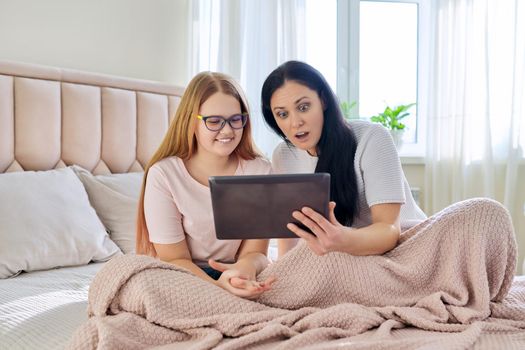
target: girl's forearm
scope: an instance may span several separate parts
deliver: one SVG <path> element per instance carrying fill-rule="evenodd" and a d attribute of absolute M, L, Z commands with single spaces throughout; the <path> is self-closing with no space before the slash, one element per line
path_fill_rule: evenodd
<path fill-rule="evenodd" d="M 299 241 L 299 238 L 291 238 L 289 239 L 279 239 L 277 243 L 278 243 L 278 258 L 280 258 L 286 254 L 289 251 L 296 246 Z"/>
<path fill-rule="evenodd" d="M 211 283 L 216 284 L 216 281 L 212 278 L 197 265 L 192 261 L 187 259 L 176 259 L 168 262 L 170 263 L 180 267 L 187 269 L 195 275 L 204 280 Z"/>
<path fill-rule="evenodd" d="M 238 268 L 241 271 L 255 277 L 258 274 L 269 264 L 269 260 L 264 254 L 257 252 L 253 252 L 245 255 L 239 258 L 235 264 Z"/>

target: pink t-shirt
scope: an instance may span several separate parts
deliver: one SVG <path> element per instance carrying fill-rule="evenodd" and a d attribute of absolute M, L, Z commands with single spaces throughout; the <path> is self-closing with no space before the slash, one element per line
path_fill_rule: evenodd
<path fill-rule="evenodd" d="M 181 159 L 177 157 L 170 157 L 157 162 L 149 169 L 146 182 L 144 201 L 145 218 L 149 233 L 150 241 L 154 243 L 165 244 L 177 243 L 186 238 L 193 261 L 200 266 L 208 266 L 207 260 L 212 258 L 218 261 L 227 263 L 235 261 L 235 257 L 242 242 L 241 240 L 217 240 L 215 232 L 209 187 L 203 185 L 192 178 Z M 264 159 L 259 158 L 249 161 L 241 160 L 234 175 L 246 175 L 269 174 L 271 170 L 271 163 Z"/>

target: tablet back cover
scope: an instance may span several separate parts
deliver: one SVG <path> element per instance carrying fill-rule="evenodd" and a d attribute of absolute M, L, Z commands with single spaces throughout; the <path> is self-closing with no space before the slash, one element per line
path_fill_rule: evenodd
<path fill-rule="evenodd" d="M 218 239 L 257 239 L 280 238 L 298 238 L 285 227 L 288 222 L 297 222 L 292 216 L 292 212 L 307 206 L 322 214 L 328 219 L 328 208 L 330 188 L 330 173 L 316 173 L 312 174 L 255 175 L 241 176 L 217 176 L 209 178 L 216 234 Z"/>

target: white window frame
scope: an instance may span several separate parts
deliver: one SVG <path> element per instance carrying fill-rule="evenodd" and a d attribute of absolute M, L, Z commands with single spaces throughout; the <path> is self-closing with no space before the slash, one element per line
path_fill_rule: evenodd
<path fill-rule="evenodd" d="M 360 0 L 337 0 L 337 94 L 342 101 L 359 101 L 359 12 Z M 417 97 L 417 143 L 405 143 L 401 149 L 400 156 L 406 158 L 424 158 L 426 151 L 426 117 L 428 109 L 429 69 L 430 65 L 431 19 L 430 13 L 431 6 L 430 0 L 363 0 L 368 1 L 408 3 L 418 3 L 418 48 Z M 351 111 L 351 116 L 359 116 L 359 103 Z"/>

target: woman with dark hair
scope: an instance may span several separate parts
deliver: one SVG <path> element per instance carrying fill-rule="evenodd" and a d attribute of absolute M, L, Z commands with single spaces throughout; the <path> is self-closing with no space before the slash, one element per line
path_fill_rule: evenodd
<path fill-rule="evenodd" d="M 326 172 L 331 174 L 331 200 L 329 221 L 308 207 L 293 213 L 293 217 L 313 231 L 313 235 L 290 223 L 288 228 L 299 237 L 304 239 L 316 254 L 322 255 L 332 251 L 346 252 L 355 255 L 383 254 L 396 246 L 401 231 L 425 219 L 425 215 L 415 203 L 403 172 L 395 146 L 387 130 L 380 125 L 360 120 L 348 122 L 343 118 L 337 98 L 324 78 L 316 69 L 305 63 L 297 61 L 288 61 L 277 68 L 266 78 L 262 90 L 262 108 L 265 121 L 284 141 L 274 150 L 272 162 L 274 173 Z M 279 240 L 279 257 L 291 249 L 299 240 Z"/>
<path fill-rule="evenodd" d="M 413 200 L 391 136 L 381 125 L 359 120 L 347 122 L 343 119 L 336 97 L 320 73 L 304 62 L 290 61 L 281 65 L 268 76 L 262 88 L 262 108 L 265 120 L 274 131 L 285 140 L 274 149 L 272 163 L 273 173 L 329 172 L 331 176 L 331 199 L 328 219 L 306 206 L 289 214 L 313 233 L 309 233 L 290 222 L 287 227 L 301 239 L 301 243 L 288 252 L 297 243 L 296 239 L 279 241 L 279 255 L 287 254 L 258 275 L 258 279 L 276 275 L 277 281 L 269 292 L 261 295 L 258 302 L 275 307 L 298 309 L 302 307 L 326 307 L 338 304 L 352 305 L 359 304 L 359 310 L 373 306 L 373 312 L 365 316 L 366 322 L 375 317 L 426 329 L 457 332 L 489 317 L 522 320 L 524 312 L 510 311 L 505 305 L 515 306 L 516 294 L 511 295 L 508 302 L 503 301 L 509 292 L 516 269 L 516 240 L 510 215 L 502 205 L 492 199 L 476 198 L 456 203 L 427 218 Z M 351 316 L 352 322 L 364 316 L 358 316 Z M 514 331 L 523 332 L 519 325 Z M 285 298 L 291 290 L 293 296 Z"/>

